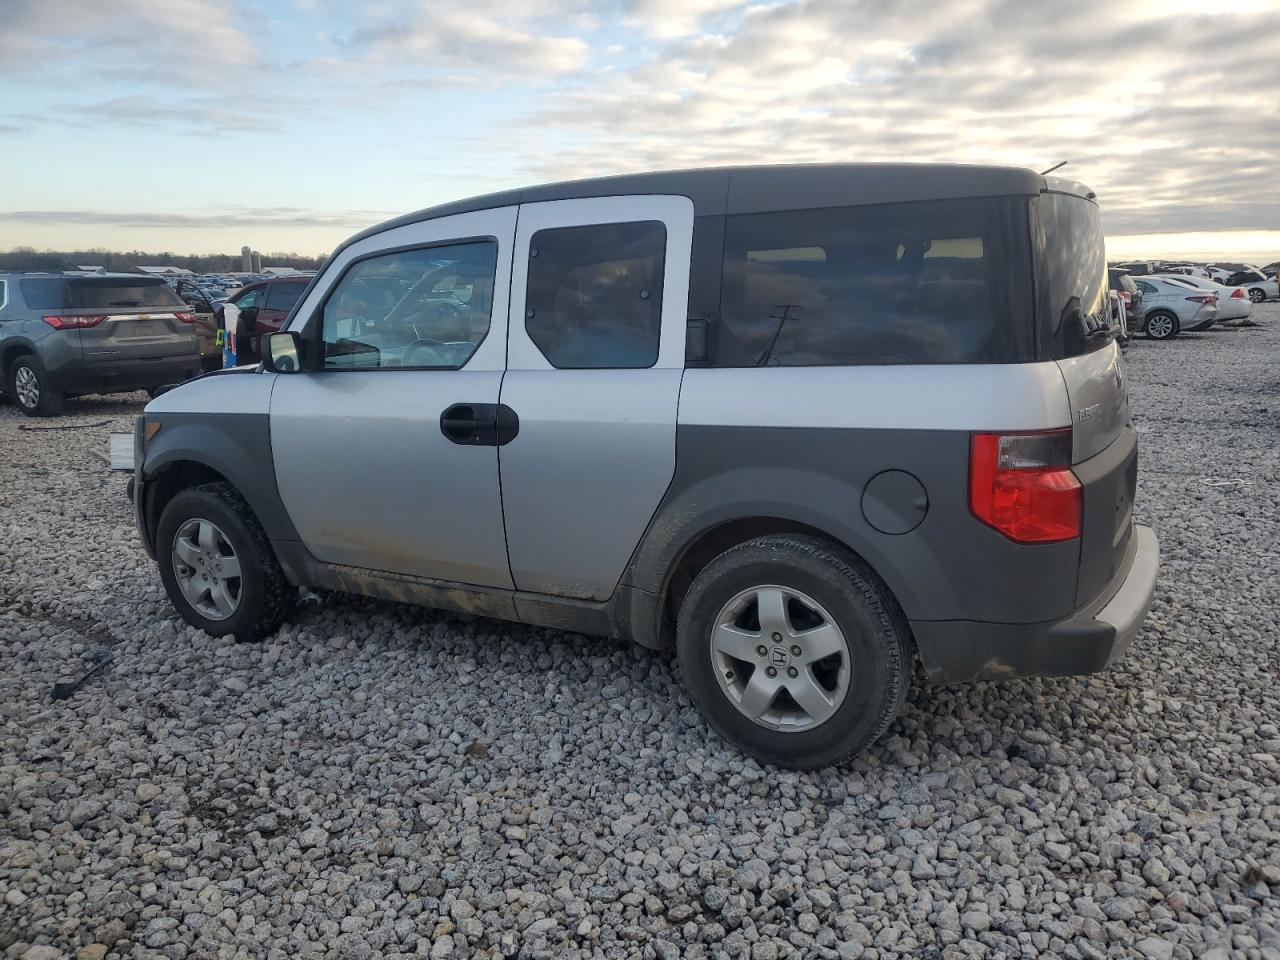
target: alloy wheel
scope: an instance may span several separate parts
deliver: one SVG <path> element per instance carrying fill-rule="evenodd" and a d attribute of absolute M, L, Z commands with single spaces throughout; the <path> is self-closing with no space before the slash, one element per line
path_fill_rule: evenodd
<path fill-rule="evenodd" d="M 34 409 L 39 405 L 40 397 L 40 385 L 36 373 L 29 366 L 20 365 L 15 372 L 15 389 L 19 400 L 23 406 L 29 409 Z"/>
<path fill-rule="evenodd" d="M 184 598 L 200 615 L 210 620 L 224 620 L 232 616 L 239 607 L 242 585 L 239 558 L 223 531 L 209 520 L 193 518 L 183 523 L 175 534 L 171 553 L 175 577 Z"/>
<path fill-rule="evenodd" d="M 1172 335 L 1173 327 L 1173 322 L 1171 318 L 1162 314 L 1158 314 L 1148 319 L 1147 324 L 1148 331 L 1153 338 L 1160 339 L 1165 339 Z"/>
<path fill-rule="evenodd" d="M 792 588 L 776 585 L 761 585 L 740 592 L 724 605 L 714 621 L 710 645 L 714 671 L 723 692 L 740 712 L 759 725 L 786 733 L 810 729 L 830 719 L 842 705 L 850 687 L 849 653 L 842 631 L 830 614 L 812 598 Z"/>

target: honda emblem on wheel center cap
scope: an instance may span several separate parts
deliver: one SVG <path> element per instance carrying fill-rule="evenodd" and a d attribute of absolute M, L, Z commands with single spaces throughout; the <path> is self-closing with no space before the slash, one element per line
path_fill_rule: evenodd
<path fill-rule="evenodd" d="M 791 657 L 785 647 L 778 646 L 773 648 L 770 653 L 770 660 L 772 664 L 778 667 L 784 667 L 788 665 Z"/>

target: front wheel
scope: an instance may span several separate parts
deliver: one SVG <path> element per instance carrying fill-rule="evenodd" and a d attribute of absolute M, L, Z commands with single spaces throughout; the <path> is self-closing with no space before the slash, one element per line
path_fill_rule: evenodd
<path fill-rule="evenodd" d="M 767 536 L 734 547 L 711 562 L 695 579 L 680 608 L 677 636 L 679 662 L 690 696 L 718 734 L 764 763 L 798 769 L 820 767 L 847 760 L 880 737 L 902 709 L 910 673 L 906 624 L 873 576 L 839 548 L 809 537 Z"/>
<path fill-rule="evenodd" d="M 36 417 L 54 416 L 60 413 L 63 407 L 63 393 L 54 387 L 42 365 L 33 355 L 21 355 L 14 360 L 9 370 L 8 391 L 18 409 L 27 416 Z"/>
<path fill-rule="evenodd" d="M 1177 335 L 1180 330 L 1180 323 L 1176 315 L 1171 312 L 1161 310 L 1148 313 L 1145 324 L 1145 331 L 1147 338 L 1155 340 L 1168 340 Z"/>
<path fill-rule="evenodd" d="M 1264 302 L 1266 298 L 1266 294 L 1264 290 L 1260 288 L 1250 288 L 1248 291 L 1248 295 L 1251 302 L 1256 304 Z"/>
<path fill-rule="evenodd" d="M 161 514 L 156 537 L 157 556 L 162 582 L 175 609 L 187 622 L 213 636 L 235 635 L 238 640 L 256 640 L 274 631 L 285 619 L 297 594 L 283 574 L 266 535 L 247 504 L 234 488 L 225 483 L 211 483 L 181 492 L 168 503 Z"/>

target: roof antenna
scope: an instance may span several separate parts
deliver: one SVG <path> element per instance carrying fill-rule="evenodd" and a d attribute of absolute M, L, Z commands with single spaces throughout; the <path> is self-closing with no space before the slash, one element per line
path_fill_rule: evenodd
<path fill-rule="evenodd" d="M 1064 160 L 1049 168 L 1041 172 L 1040 176 L 1045 176 L 1065 166 L 1070 161 Z"/>

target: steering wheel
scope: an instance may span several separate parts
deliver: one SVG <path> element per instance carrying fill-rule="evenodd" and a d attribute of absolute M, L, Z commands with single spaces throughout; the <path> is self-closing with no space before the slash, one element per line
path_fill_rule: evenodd
<path fill-rule="evenodd" d="M 445 300 L 426 301 L 419 309 L 408 315 L 404 320 L 410 325 L 416 327 L 419 323 L 426 324 L 440 324 L 446 326 L 454 324 L 461 324 L 465 319 L 465 312 L 458 304 Z"/>
<path fill-rule="evenodd" d="M 436 366 L 441 365 L 444 358 L 442 351 L 445 346 L 443 342 L 433 339 L 421 338 L 406 345 L 401 355 L 400 366 L 417 366 L 421 365 Z M 417 352 L 424 349 L 430 351 L 430 363 L 426 364 L 415 363 L 412 359 Z"/>

